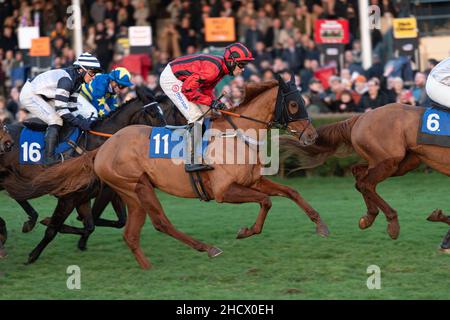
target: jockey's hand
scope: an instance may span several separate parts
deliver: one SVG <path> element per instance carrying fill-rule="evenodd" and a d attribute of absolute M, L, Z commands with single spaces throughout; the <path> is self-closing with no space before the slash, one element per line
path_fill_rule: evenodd
<path fill-rule="evenodd" d="M 213 100 L 210 106 L 212 108 L 217 110 L 221 110 L 226 109 L 226 105 L 222 102 L 219 100 Z"/>
<path fill-rule="evenodd" d="M 92 126 L 95 122 L 89 119 L 85 119 L 80 116 L 75 117 L 73 114 L 69 113 L 64 115 L 63 114 L 62 118 L 64 121 L 68 123 L 72 126 L 77 127 L 84 131 L 86 131 L 90 130 Z"/>

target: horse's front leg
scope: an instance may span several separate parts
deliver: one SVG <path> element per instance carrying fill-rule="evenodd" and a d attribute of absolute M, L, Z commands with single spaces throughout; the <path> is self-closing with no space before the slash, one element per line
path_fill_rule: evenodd
<path fill-rule="evenodd" d="M 29 220 L 23 223 L 22 232 L 25 233 L 32 231 L 36 224 L 38 218 L 38 214 L 26 199 L 21 201 L 17 200 L 16 201 L 23 209 L 27 214 L 29 218 Z"/>
<path fill-rule="evenodd" d="M 327 226 L 322 220 L 318 212 L 307 203 L 296 190 L 287 186 L 282 185 L 274 182 L 264 177 L 261 177 L 252 188 L 268 195 L 273 196 L 281 196 L 286 197 L 290 199 L 295 202 L 298 206 L 302 208 L 308 216 L 316 225 L 316 232 L 320 235 L 325 237 L 329 235 L 329 231 Z"/>
<path fill-rule="evenodd" d="M 262 232 L 263 225 L 272 204 L 269 196 L 266 194 L 241 185 L 234 183 L 232 183 L 221 196 L 216 196 L 216 202 L 237 203 L 243 203 L 256 202 L 260 204 L 260 210 L 258 216 L 254 225 L 250 228 L 245 227 L 239 230 L 237 237 L 239 239 L 245 238 Z"/>
<path fill-rule="evenodd" d="M 441 244 L 441 248 L 444 252 L 449 253 L 450 253 L 450 228 L 447 233 L 444 237 Z"/>
<path fill-rule="evenodd" d="M 7 256 L 7 254 L 4 248 L 4 244 L 6 241 L 7 237 L 7 233 L 6 224 L 4 220 L 0 217 L 0 258 L 3 258 Z"/>

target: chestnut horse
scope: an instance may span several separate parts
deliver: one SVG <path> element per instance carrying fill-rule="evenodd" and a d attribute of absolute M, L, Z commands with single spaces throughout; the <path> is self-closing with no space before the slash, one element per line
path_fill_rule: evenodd
<path fill-rule="evenodd" d="M 11 150 L 14 143 L 12 138 L 9 133 L 6 127 L 0 122 L 0 155 L 4 153 L 8 152 Z M 2 258 L 6 256 L 6 252 L 3 246 L 7 239 L 7 231 L 5 222 L 0 216 L 0 258 Z"/>
<path fill-rule="evenodd" d="M 163 232 L 181 241 L 199 251 L 208 253 L 209 257 L 214 257 L 222 253 L 220 249 L 196 240 L 176 229 L 165 214 L 155 192 L 155 187 L 174 196 L 186 198 L 197 198 L 197 194 L 192 189 L 188 174 L 184 171 L 184 164 L 165 159 L 149 157 L 149 147 L 152 128 L 148 126 L 134 125 L 121 130 L 108 140 L 102 147 L 79 158 L 54 167 L 43 176 L 34 180 L 33 184 L 41 188 L 45 185 L 50 193 L 62 195 L 92 183 L 94 171 L 97 176 L 119 194 L 128 207 L 128 217 L 124 234 L 124 239 L 141 267 L 145 269 L 151 267 L 140 246 L 140 233 L 147 213 L 156 230 Z M 324 237 L 329 234 L 328 229 L 318 213 L 292 188 L 273 182 L 261 175 L 261 162 L 254 164 L 214 164 L 214 170 L 201 173 L 209 197 L 219 203 L 245 203 L 254 202 L 260 204 L 260 210 L 254 226 L 240 229 L 236 238 L 244 238 L 261 233 L 265 219 L 271 206 L 270 196 L 283 196 L 292 200 L 305 211 L 308 216 L 316 225 L 316 232 Z M 247 85 L 245 99 L 235 111 L 239 116 L 233 122 L 223 118 L 214 119 L 211 128 L 224 132 L 228 130 L 265 129 L 277 124 L 289 129 L 303 145 L 311 144 L 316 136 L 316 132 L 309 119 L 301 96 L 292 79 L 287 84 L 279 77 L 278 82 L 274 81 Z M 218 143 L 220 138 L 213 137 L 206 152 L 206 159 L 214 159 L 210 149 L 219 150 Z M 227 152 L 230 145 L 234 149 L 238 143 L 244 143 L 237 137 L 229 139 L 235 142 L 225 146 Z M 61 179 L 61 172 L 65 172 L 67 179 Z M 251 148 L 247 143 L 244 148 Z M 84 168 L 82 173 L 79 168 Z"/>
<path fill-rule="evenodd" d="M 371 226 L 375 220 L 380 210 L 384 213 L 388 222 L 387 231 L 392 239 L 398 239 L 400 228 L 397 213 L 376 191 L 376 186 L 381 182 L 390 177 L 403 175 L 419 166 L 422 162 L 444 174 L 450 175 L 450 149 L 434 145 L 418 144 L 417 140 L 419 124 L 425 108 L 393 103 L 333 124 L 325 125 L 317 128 L 318 138 L 312 146 L 304 147 L 288 137 L 280 137 L 280 143 L 284 149 L 285 155 L 296 155 L 301 163 L 300 167 L 309 168 L 322 164 L 328 157 L 338 154 L 344 156 L 356 151 L 357 154 L 367 161 L 367 164 L 360 164 L 353 167 L 352 172 L 356 180 L 356 188 L 362 195 L 367 207 L 367 213 L 359 219 L 359 228 L 365 229 Z"/>

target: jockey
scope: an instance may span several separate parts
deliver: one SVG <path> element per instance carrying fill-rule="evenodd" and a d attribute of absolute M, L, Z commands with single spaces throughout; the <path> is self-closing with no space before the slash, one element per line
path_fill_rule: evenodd
<path fill-rule="evenodd" d="M 427 79 L 426 84 L 426 92 L 429 97 L 436 102 L 443 106 L 450 108 L 450 57 L 448 57 L 435 66 L 431 71 Z"/>
<path fill-rule="evenodd" d="M 225 48 L 224 56 L 219 56 L 207 54 L 195 54 L 180 57 L 170 62 L 163 71 L 160 77 L 160 84 L 162 89 L 180 111 L 187 120 L 191 131 L 193 127 L 198 126 L 201 128 L 202 122 L 201 118 L 203 114 L 201 106 L 205 106 L 217 109 L 222 109 L 225 105 L 221 102 L 214 99 L 213 90 L 219 81 L 226 75 L 237 76 L 241 75 L 245 67 L 249 62 L 254 60 L 251 52 L 242 43 L 233 43 Z M 189 172 L 214 169 L 208 165 L 202 163 L 202 160 L 196 163 L 196 158 L 194 154 L 198 144 L 202 144 L 202 139 L 191 139 L 191 163 L 185 164 L 185 170 Z"/>
<path fill-rule="evenodd" d="M 45 143 L 44 164 L 50 164 L 59 160 L 58 155 L 54 155 L 59 133 L 64 121 L 72 126 L 78 127 L 82 130 L 89 130 L 91 125 L 91 120 L 75 116 L 72 112 L 77 109 L 77 100 L 81 87 L 82 83 L 91 81 L 94 77 L 96 73 L 101 71 L 100 63 L 96 57 L 88 53 L 83 53 L 77 58 L 72 67 L 47 71 L 27 81 L 23 87 L 20 96 L 20 101 L 24 108 L 32 114 L 48 124 L 45 136 Z"/>
<path fill-rule="evenodd" d="M 113 70 L 108 74 L 99 74 L 89 83 L 83 83 L 80 94 L 78 97 L 79 108 L 78 106 L 78 113 L 85 118 L 96 118 L 105 116 L 118 107 L 117 95 L 119 94 L 122 89 L 132 86 L 130 73 L 126 68 L 118 67 Z"/>

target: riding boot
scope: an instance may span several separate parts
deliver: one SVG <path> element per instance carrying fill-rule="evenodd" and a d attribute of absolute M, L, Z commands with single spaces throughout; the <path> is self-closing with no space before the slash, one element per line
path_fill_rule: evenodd
<path fill-rule="evenodd" d="M 442 242 L 441 247 L 443 249 L 450 249 L 450 228 L 447 233 Z"/>
<path fill-rule="evenodd" d="M 196 155 L 197 149 L 198 149 L 202 150 L 201 146 L 202 146 L 202 137 L 195 139 L 195 128 L 200 125 L 201 127 L 201 122 L 196 122 L 194 123 L 189 125 L 190 141 L 190 149 L 191 159 L 190 163 L 186 163 L 185 166 L 185 171 L 187 172 L 204 171 L 208 170 L 212 170 L 215 169 L 211 166 L 203 163 L 203 157 L 201 152 L 200 156 L 202 160 L 201 163 L 196 163 Z"/>
<path fill-rule="evenodd" d="M 60 161 L 60 158 L 59 153 L 55 155 L 55 151 L 58 141 L 59 131 L 61 127 L 62 126 L 56 125 L 49 125 L 47 128 L 45 136 L 45 147 L 43 164 L 46 165 L 50 165 Z"/>

